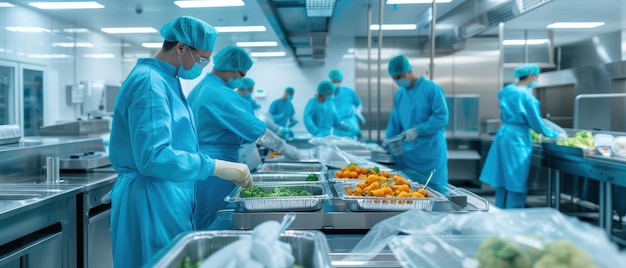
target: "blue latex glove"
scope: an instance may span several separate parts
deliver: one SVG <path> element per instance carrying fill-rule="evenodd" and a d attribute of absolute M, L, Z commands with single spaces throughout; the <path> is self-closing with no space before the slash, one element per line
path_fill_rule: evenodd
<path fill-rule="evenodd" d="M 409 128 L 411 129 L 407 130 L 403 133 L 405 138 L 406 143 L 407 142 L 411 142 L 417 138 L 418 136 L 418 132 L 416 128 Z"/>

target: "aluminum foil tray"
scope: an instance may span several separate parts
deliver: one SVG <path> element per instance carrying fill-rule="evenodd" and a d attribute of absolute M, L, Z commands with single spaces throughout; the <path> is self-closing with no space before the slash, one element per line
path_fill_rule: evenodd
<path fill-rule="evenodd" d="M 311 173 L 324 173 L 328 170 L 323 164 L 303 163 L 264 163 L 257 168 L 257 172 L 290 172 Z"/>
<path fill-rule="evenodd" d="M 340 170 L 338 169 L 329 169 L 327 173 L 327 175 L 328 181 L 332 182 L 351 183 L 358 183 L 363 182 L 363 179 L 355 179 L 349 178 L 351 179 L 337 178 L 336 176 L 336 172 Z M 390 171 L 391 176 L 396 175 L 402 176 L 405 179 L 410 182 L 414 181 L 408 176 L 404 173 L 397 171 Z M 389 171 L 389 170 L 382 170 L 385 171 Z"/>
<path fill-rule="evenodd" d="M 291 182 L 312 183 L 316 183 L 328 181 L 326 179 L 325 173 L 277 173 L 268 172 L 264 173 L 252 173 L 252 179 L 254 183 L 261 182 L 269 182 L 276 183 Z M 310 174 L 314 174 L 318 177 L 318 181 L 306 181 L 307 178 Z"/>
<path fill-rule="evenodd" d="M 264 161 L 267 163 L 285 162 L 288 163 L 298 162 L 303 163 L 320 163 L 319 156 L 318 158 L 317 150 L 314 148 L 310 149 L 299 149 L 300 155 L 300 159 L 296 160 L 289 159 L 287 158 L 283 155 L 279 155 L 272 157 L 274 158 L 269 158 L 269 154 L 265 157 Z"/>
<path fill-rule="evenodd" d="M 334 183 L 335 189 L 340 199 L 345 200 L 348 208 L 352 211 L 402 211 L 418 209 L 417 210 L 431 211 L 435 202 L 438 201 L 445 201 L 446 197 L 429 187 L 426 188 L 428 196 L 424 198 L 407 198 L 391 197 L 387 198 L 383 197 L 363 196 L 349 196 L 346 190 L 353 188 L 358 184 L 356 183 Z M 411 183 L 410 188 L 415 191 L 423 186 L 417 183 Z"/>
<path fill-rule="evenodd" d="M 156 256 L 152 260 L 146 267 L 163 268 L 180 268 L 184 258 L 189 257 L 192 263 L 205 259 L 222 248 L 238 240 L 243 236 L 248 236 L 252 234 L 251 230 L 246 231 L 230 230 L 222 230 L 218 231 L 198 231 L 183 233 L 179 235 L 164 249 Z M 288 230 L 281 234 L 280 240 L 291 245 L 293 255 L 295 259 L 295 264 L 305 267 L 314 267 L 331 268 L 330 250 L 325 235 L 318 231 L 302 231 Z"/>
<path fill-rule="evenodd" d="M 225 198 L 225 202 L 232 202 L 236 203 L 237 207 L 244 212 L 262 212 L 291 211 L 317 211 L 323 207 L 323 200 L 333 198 L 332 192 L 326 183 L 312 183 L 293 182 L 289 183 L 257 183 L 253 185 L 267 191 L 271 191 L 276 187 L 285 187 L 293 191 L 302 190 L 310 192 L 312 196 L 269 197 L 248 198 L 242 197 L 242 188 L 237 189 L 237 191 Z"/>

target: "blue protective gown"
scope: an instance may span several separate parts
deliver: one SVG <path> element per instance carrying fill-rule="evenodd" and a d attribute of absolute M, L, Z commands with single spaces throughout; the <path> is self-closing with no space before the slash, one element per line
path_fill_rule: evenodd
<path fill-rule="evenodd" d="M 496 188 L 505 188 L 508 192 L 527 193 L 527 177 L 529 172 L 532 149 L 532 139 L 528 129 L 533 129 L 536 133 L 541 133 L 549 137 L 555 137 L 559 134 L 554 130 L 548 128 L 544 125 L 540 115 L 539 102 L 530 92 L 526 86 L 519 86 L 512 84 L 502 89 L 497 95 L 500 101 L 500 116 L 503 124 L 496 134 L 494 141 L 490 149 L 479 180 Z"/>
<path fill-rule="evenodd" d="M 305 108 L 303 119 L 306 128 L 313 136 L 320 137 L 324 137 L 330 135 L 333 127 L 338 128 L 342 127 L 338 117 L 331 101 L 326 100 L 322 103 L 319 102 L 318 97 L 314 97 L 309 100 Z"/>
<path fill-rule="evenodd" d="M 288 121 L 291 118 L 295 115 L 295 110 L 292 102 L 286 100 L 281 98 L 272 102 L 268 111 L 272 116 L 276 124 L 283 127 L 287 127 Z"/>
<path fill-rule="evenodd" d="M 110 138 L 109 158 L 113 167 L 119 174 L 111 193 L 112 205 L 110 222 L 114 264 L 115 268 L 126 267 L 140 267 L 151 259 L 153 255 L 170 243 L 174 237 L 182 232 L 194 230 L 193 219 L 193 212 L 195 205 L 195 189 L 196 181 L 205 179 L 214 171 L 214 161 L 207 155 L 199 152 L 193 115 L 184 96 L 179 80 L 175 77 L 176 67 L 157 59 L 139 59 L 136 65 L 122 85 L 116 100 L 113 116 Z"/>
<path fill-rule="evenodd" d="M 430 174 L 432 169 L 436 169 L 429 186 L 446 195 L 448 178 L 447 159 L 447 145 L 445 135 L 445 128 L 448 123 L 448 110 L 445 100 L 443 89 L 435 83 L 420 76 L 411 89 L 399 88 L 394 97 L 394 106 L 391 113 L 386 131 L 386 137 L 391 138 L 411 128 L 417 128 L 418 136 L 413 142 L 405 142 L 403 146 L 403 153 L 398 159 L 400 168 L 407 168 L 415 171 L 425 176 Z"/>
<path fill-rule="evenodd" d="M 188 96 L 189 104 L 195 116 L 195 120 L 198 130 L 198 140 L 200 144 L 200 151 L 209 155 L 211 158 L 234 162 L 238 161 L 240 145 L 244 142 L 254 142 L 266 131 L 267 125 L 256 117 L 249 103 L 238 93 L 227 87 L 225 82 L 215 74 L 209 73 L 194 88 Z M 211 175 L 207 180 L 198 182 L 196 212 L 193 214 L 197 230 L 206 230 L 216 217 L 217 211 L 225 208 L 227 204 L 223 199 L 236 187 L 233 183 Z"/>
<path fill-rule="evenodd" d="M 255 101 L 253 97 L 252 99 L 252 95 L 251 93 L 244 95 L 244 99 L 246 99 L 250 104 L 253 110 L 260 109 L 261 107 L 256 100 Z"/>
<path fill-rule="evenodd" d="M 356 93 L 353 89 L 347 87 L 343 87 L 339 86 L 335 95 L 333 101 L 339 120 L 349 124 L 352 128 L 356 129 L 360 129 L 357 119 L 354 113 L 354 108 L 361 106 L 361 101 Z M 351 131 L 348 131 L 335 128 L 333 131 L 333 135 L 355 138 L 355 134 Z"/>

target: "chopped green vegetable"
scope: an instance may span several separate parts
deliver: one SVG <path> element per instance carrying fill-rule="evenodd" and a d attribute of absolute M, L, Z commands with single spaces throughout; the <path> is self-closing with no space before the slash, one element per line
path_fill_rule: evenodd
<path fill-rule="evenodd" d="M 377 167 L 373 167 L 371 168 L 370 169 L 370 173 L 378 174 L 380 171 L 381 170 Z"/>
<path fill-rule="evenodd" d="M 315 174 L 309 174 L 306 179 L 306 181 L 317 181 L 319 180 L 317 175 Z"/>
<path fill-rule="evenodd" d="M 302 190 L 293 191 L 286 187 L 276 187 L 269 191 L 263 189 L 255 186 L 252 190 L 246 189 L 242 189 L 241 194 L 242 197 L 247 198 L 270 197 L 278 197 L 299 196 L 312 196 L 308 191 Z"/>
<path fill-rule="evenodd" d="M 584 130 L 577 132 L 574 136 L 574 137 L 558 139 L 556 143 L 557 143 L 557 145 L 573 147 L 582 148 L 582 149 L 593 148 L 595 147 L 595 141 L 591 132 L 591 131 Z"/>
<path fill-rule="evenodd" d="M 199 268 L 203 261 L 202 259 L 199 260 L 195 263 L 191 263 L 191 258 L 188 256 L 184 258 L 181 265 L 181 268 Z"/>

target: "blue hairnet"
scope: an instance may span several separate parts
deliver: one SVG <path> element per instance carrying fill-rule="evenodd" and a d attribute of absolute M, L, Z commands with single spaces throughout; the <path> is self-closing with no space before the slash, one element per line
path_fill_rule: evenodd
<path fill-rule="evenodd" d="M 530 74 L 537 75 L 541 72 L 538 66 L 533 64 L 524 64 L 514 70 L 514 76 L 518 78 L 523 77 L 529 76 Z"/>
<path fill-rule="evenodd" d="M 388 72 L 390 76 L 395 76 L 412 71 L 412 67 L 409 62 L 407 58 L 403 55 L 399 55 L 392 58 L 390 60 L 388 64 Z"/>
<path fill-rule="evenodd" d="M 287 87 L 286 89 L 285 87 L 285 92 L 289 93 L 294 94 L 295 91 L 293 87 Z"/>
<path fill-rule="evenodd" d="M 330 71 L 328 75 L 329 79 L 338 81 L 342 81 L 343 79 L 343 75 L 340 70 L 336 69 L 334 69 Z"/>
<path fill-rule="evenodd" d="M 317 92 L 319 96 L 327 95 L 333 93 L 335 89 L 335 85 L 332 82 L 328 81 L 323 81 L 319 83 L 317 88 Z"/>
<path fill-rule="evenodd" d="M 244 76 L 241 86 L 238 88 L 245 90 L 252 89 L 254 87 L 255 83 L 251 78 L 245 77 Z"/>
<path fill-rule="evenodd" d="M 248 54 L 243 48 L 235 46 L 227 46 L 221 50 L 213 57 L 214 61 L 214 69 L 220 71 L 228 72 L 229 71 L 246 71 L 250 69 L 253 64 L 252 58 Z"/>
<path fill-rule="evenodd" d="M 181 16 L 169 22 L 162 27 L 160 31 L 161 36 L 167 41 L 172 42 L 180 42 L 192 47 L 204 50 L 213 51 L 218 34 L 217 30 L 207 23 L 197 18 L 186 16 Z"/>

